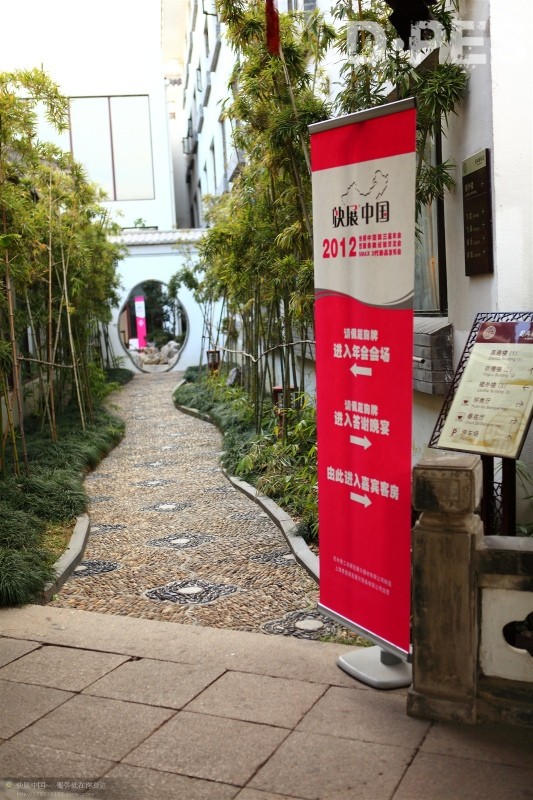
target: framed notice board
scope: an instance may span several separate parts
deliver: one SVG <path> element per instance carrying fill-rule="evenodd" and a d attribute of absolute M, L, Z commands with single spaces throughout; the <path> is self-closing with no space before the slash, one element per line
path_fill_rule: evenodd
<path fill-rule="evenodd" d="M 515 459 L 519 457 L 533 415 L 533 312 L 484 312 L 477 315 L 452 383 L 429 443 L 432 447 L 476 453 L 484 455 Z"/>

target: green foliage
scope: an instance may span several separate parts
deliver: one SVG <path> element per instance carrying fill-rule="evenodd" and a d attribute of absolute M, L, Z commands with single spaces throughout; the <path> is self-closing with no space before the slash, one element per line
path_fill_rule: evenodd
<path fill-rule="evenodd" d="M 272 433 L 257 436 L 251 441 L 248 453 L 239 463 L 234 473 L 256 486 L 258 490 L 270 497 L 299 520 L 299 533 L 308 541 L 318 540 L 316 416 L 315 407 L 305 398 L 298 398 L 296 403 L 297 407 L 284 412 L 283 423 L 286 436 L 280 437 L 279 424 Z"/>
<path fill-rule="evenodd" d="M 46 524 L 73 523 L 75 517 L 86 511 L 88 500 L 83 484 L 84 474 L 96 465 L 123 438 L 124 424 L 109 412 L 100 408 L 95 411 L 94 421 L 83 431 L 80 426 L 77 410 L 71 407 L 65 411 L 58 425 L 59 439 L 54 443 L 43 433 L 37 418 L 27 425 L 28 472 L 18 476 L 11 472 L 0 478 L 0 518 L 1 522 L 0 543 L 0 607 L 33 602 L 52 575 L 52 558 L 46 547 Z"/>
<path fill-rule="evenodd" d="M 68 396 L 76 396 L 82 428 L 92 414 L 93 406 L 107 391 L 100 372 L 102 361 L 99 326 L 111 320 L 111 307 L 118 301 L 117 263 L 124 253 L 108 236 L 117 230 L 100 202 L 103 198 L 101 191 L 89 182 L 83 168 L 67 153 L 37 138 L 37 114 L 43 112 L 52 126 L 59 132 L 66 130 L 68 123 L 68 101 L 41 69 L 0 73 L 0 294 L 0 394 L 9 412 L 2 421 L 2 431 L 6 422 L 13 452 L 10 464 L 15 474 L 28 467 L 24 431 L 20 366 L 23 356 L 24 380 L 33 379 L 42 389 L 38 400 L 52 440 L 57 439 L 56 420 Z M 5 472 L 7 463 L 4 445 L 0 452 L 0 471 Z M 32 353 L 24 352 L 23 343 L 31 330 Z M 14 420 L 17 416 L 21 421 L 16 435 Z M 52 370 L 51 363 L 70 368 Z M 9 383 L 13 389 L 12 396 L 8 391 Z"/>
<path fill-rule="evenodd" d="M 37 517 L 28 512 L 16 509 L 6 502 L 0 502 L 0 518 L 2 521 L 2 528 L 0 532 L 0 548 L 22 550 L 39 548 L 45 527 L 44 522 Z"/>
<path fill-rule="evenodd" d="M 116 367 L 104 369 L 104 371 L 107 381 L 112 384 L 122 386 L 129 382 L 134 376 L 134 372 L 126 368 Z"/>
<path fill-rule="evenodd" d="M 526 517 L 530 518 L 517 524 L 517 535 L 533 537 L 533 475 L 530 467 L 524 461 L 519 459 L 515 463 L 516 475 L 517 483 L 520 487 L 524 499 L 527 503 Z"/>
<path fill-rule="evenodd" d="M 53 577 L 53 567 L 45 553 L 30 549 L 7 549 L 0 546 L 0 606 L 17 606 L 33 601 L 43 589 L 45 585 Z"/>
<path fill-rule="evenodd" d="M 29 475 L 8 479 L 4 483 L 9 499 L 9 503 L 14 509 L 26 512 L 42 520 L 49 521 L 56 521 L 69 520 L 85 512 L 87 508 L 87 497 L 79 477 L 75 476 L 65 469 L 53 471 L 39 467 L 31 471 Z"/>

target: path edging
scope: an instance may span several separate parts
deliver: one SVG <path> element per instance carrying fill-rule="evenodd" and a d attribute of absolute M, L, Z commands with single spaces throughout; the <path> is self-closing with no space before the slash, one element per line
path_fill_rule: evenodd
<path fill-rule="evenodd" d="M 46 605 L 58 591 L 65 582 L 75 568 L 81 562 L 85 549 L 90 531 L 90 520 L 88 514 L 83 514 L 76 519 L 76 523 L 68 545 L 66 549 L 53 566 L 55 578 L 46 584 L 39 596 L 40 604 Z"/>
<path fill-rule="evenodd" d="M 315 581 L 319 583 L 319 557 L 311 551 L 304 539 L 295 533 L 297 526 L 293 519 L 269 497 L 261 493 L 252 485 L 236 477 L 229 475 L 222 467 L 222 472 L 232 485 L 261 507 L 282 532 L 296 560 Z"/>

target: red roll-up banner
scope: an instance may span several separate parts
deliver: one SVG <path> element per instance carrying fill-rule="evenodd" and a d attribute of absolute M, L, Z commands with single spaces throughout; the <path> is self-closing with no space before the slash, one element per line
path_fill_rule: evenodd
<path fill-rule="evenodd" d="M 414 100 L 405 100 L 310 126 L 314 233 L 320 573 L 320 610 L 399 656 L 410 653 L 410 579 L 413 329 L 415 225 L 416 115 Z"/>

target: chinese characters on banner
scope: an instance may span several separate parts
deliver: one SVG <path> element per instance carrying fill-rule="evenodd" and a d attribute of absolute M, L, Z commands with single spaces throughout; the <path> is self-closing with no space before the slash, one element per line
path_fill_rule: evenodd
<path fill-rule="evenodd" d="M 146 323 L 145 300 L 144 296 L 135 297 L 135 310 L 137 331 L 138 345 L 139 350 L 146 347 Z"/>
<path fill-rule="evenodd" d="M 416 115 L 413 101 L 408 100 L 310 126 L 313 194 L 318 445 L 320 565 L 320 608 L 327 614 L 401 655 L 410 652 L 410 570 L 413 316 L 415 220 L 415 157 Z"/>
<path fill-rule="evenodd" d="M 495 322 L 487 321 L 481 325 L 440 435 L 437 446 L 443 448 L 518 459 L 533 410 L 533 325 L 527 321 L 509 322 Z"/>

